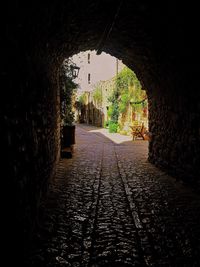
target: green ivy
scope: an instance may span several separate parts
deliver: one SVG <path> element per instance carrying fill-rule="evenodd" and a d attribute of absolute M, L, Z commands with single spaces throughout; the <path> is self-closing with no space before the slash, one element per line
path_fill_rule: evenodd
<path fill-rule="evenodd" d="M 121 97 L 119 105 L 119 112 L 121 113 L 125 113 L 127 109 L 128 104 L 130 99 L 129 94 L 129 92 L 125 92 L 127 93 L 123 93 L 121 96 Z"/>
<path fill-rule="evenodd" d="M 61 119 L 64 125 L 72 125 L 74 121 L 74 114 L 72 110 L 72 99 L 75 92 L 78 86 L 73 80 L 73 78 L 71 75 L 69 67 L 66 60 L 62 66 L 61 65 L 60 74 L 60 90 L 61 110 Z"/>
<path fill-rule="evenodd" d="M 108 111 L 108 116 L 110 116 L 111 121 L 115 122 L 116 123 L 118 122 L 119 112 L 119 105 L 118 101 L 119 95 L 117 88 L 113 91 L 113 92 L 111 96 L 109 98 L 109 102 L 111 102 L 111 106 L 110 104 Z"/>
<path fill-rule="evenodd" d="M 119 73 L 116 78 L 116 87 L 122 92 L 127 92 L 129 89 L 129 87 L 133 86 L 137 89 L 141 90 L 141 85 L 136 75 L 132 70 L 127 67 L 124 67 Z"/>
<path fill-rule="evenodd" d="M 116 133 L 118 128 L 118 123 L 111 121 L 109 123 L 109 132 L 112 133 Z"/>
<path fill-rule="evenodd" d="M 108 115 L 110 118 L 110 122 L 117 124 L 118 122 L 119 115 L 122 114 L 126 113 L 129 102 L 130 103 L 135 111 L 139 111 L 140 110 L 147 105 L 147 101 L 140 101 L 147 96 L 145 92 L 142 88 L 141 84 L 138 79 L 136 75 L 132 70 L 127 67 L 124 67 L 115 78 L 115 84 L 111 95 L 108 99 L 108 101 L 112 104 L 109 106 Z M 115 127 L 111 127 L 115 129 L 117 128 Z"/>

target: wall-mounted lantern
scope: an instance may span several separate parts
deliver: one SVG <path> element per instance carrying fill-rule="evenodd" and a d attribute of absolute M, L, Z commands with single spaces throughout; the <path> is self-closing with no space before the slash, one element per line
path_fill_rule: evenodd
<path fill-rule="evenodd" d="M 74 79 L 77 78 L 79 73 L 80 67 L 79 67 L 75 65 L 70 65 L 71 74 Z"/>

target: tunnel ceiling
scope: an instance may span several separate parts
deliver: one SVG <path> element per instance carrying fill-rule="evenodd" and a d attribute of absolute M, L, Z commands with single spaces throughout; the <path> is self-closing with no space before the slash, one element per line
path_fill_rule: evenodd
<path fill-rule="evenodd" d="M 180 68 L 182 75 L 185 71 L 185 66 L 191 59 L 191 54 L 189 57 L 187 47 L 191 40 L 192 30 L 186 23 L 186 17 L 189 11 L 187 6 L 180 5 L 175 1 L 168 1 L 164 3 L 153 3 L 149 1 L 130 1 L 112 0 L 82 1 L 74 0 L 72 1 L 53 1 L 47 5 L 43 3 L 31 3 L 23 4 L 16 0 L 11 11 L 9 7 L 9 22 L 7 26 L 7 36 L 10 40 L 10 46 L 16 58 L 16 50 L 22 52 L 17 54 L 20 56 L 26 53 L 41 64 L 55 68 L 61 63 L 63 59 L 81 51 L 96 49 L 102 50 L 120 59 L 135 71 L 145 87 L 149 89 L 160 82 L 161 72 L 166 79 L 166 89 L 169 85 L 168 80 L 169 75 L 173 80 L 173 76 Z M 25 56 L 26 60 L 30 60 L 30 57 Z M 176 80 L 177 84 L 183 80 Z"/>

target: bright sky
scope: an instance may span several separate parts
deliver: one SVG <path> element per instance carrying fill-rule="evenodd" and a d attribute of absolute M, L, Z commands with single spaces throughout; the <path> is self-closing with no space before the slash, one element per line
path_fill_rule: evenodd
<path fill-rule="evenodd" d="M 75 79 L 75 82 L 79 84 L 81 90 L 88 91 L 92 90 L 94 84 L 95 84 L 100 81 L 104 81 L 110 79 L 116 75 L 117 67 L 117 61 L 118 61 L 119 69 L 121 69 L 123 65 L 121 61 L 117 60 L 115 57 L 111 56 L 110 55 L 103 52 L 102 51 L 101 55 L 96 55 L 96 51 L 85 51 L 73 56 L 71 59 L 80 69 L 78 78 Z M 88 83 L 88 79 L 90 79 L 90 83 Z M 89 74 L 90 78 L 88 76 Z"/>

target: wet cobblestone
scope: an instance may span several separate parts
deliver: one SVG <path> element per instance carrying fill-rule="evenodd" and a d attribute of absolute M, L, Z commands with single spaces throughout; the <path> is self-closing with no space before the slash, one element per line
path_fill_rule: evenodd
<path fill-rule="evenodd" d="M 200 198 L 193 191 L 147 162 L 147 142 L 142 141 L 128 142 L 117 144 L 97 132 L 90 132 L 88 127 L 77 127 L 78 136 L 74 154 L 72 159 L 64 159 L 60 162 L 56 176 L 51 186 L 47 200 L 44 204 L 40 218 L 40 225 L 31 246 L 27 249 L 26 266 L 38 267 L 69 266 L 75 267 L 126 266 L 183 266 L 187 267 L 200 266 L 199 256 L 200 252 Z"/>

